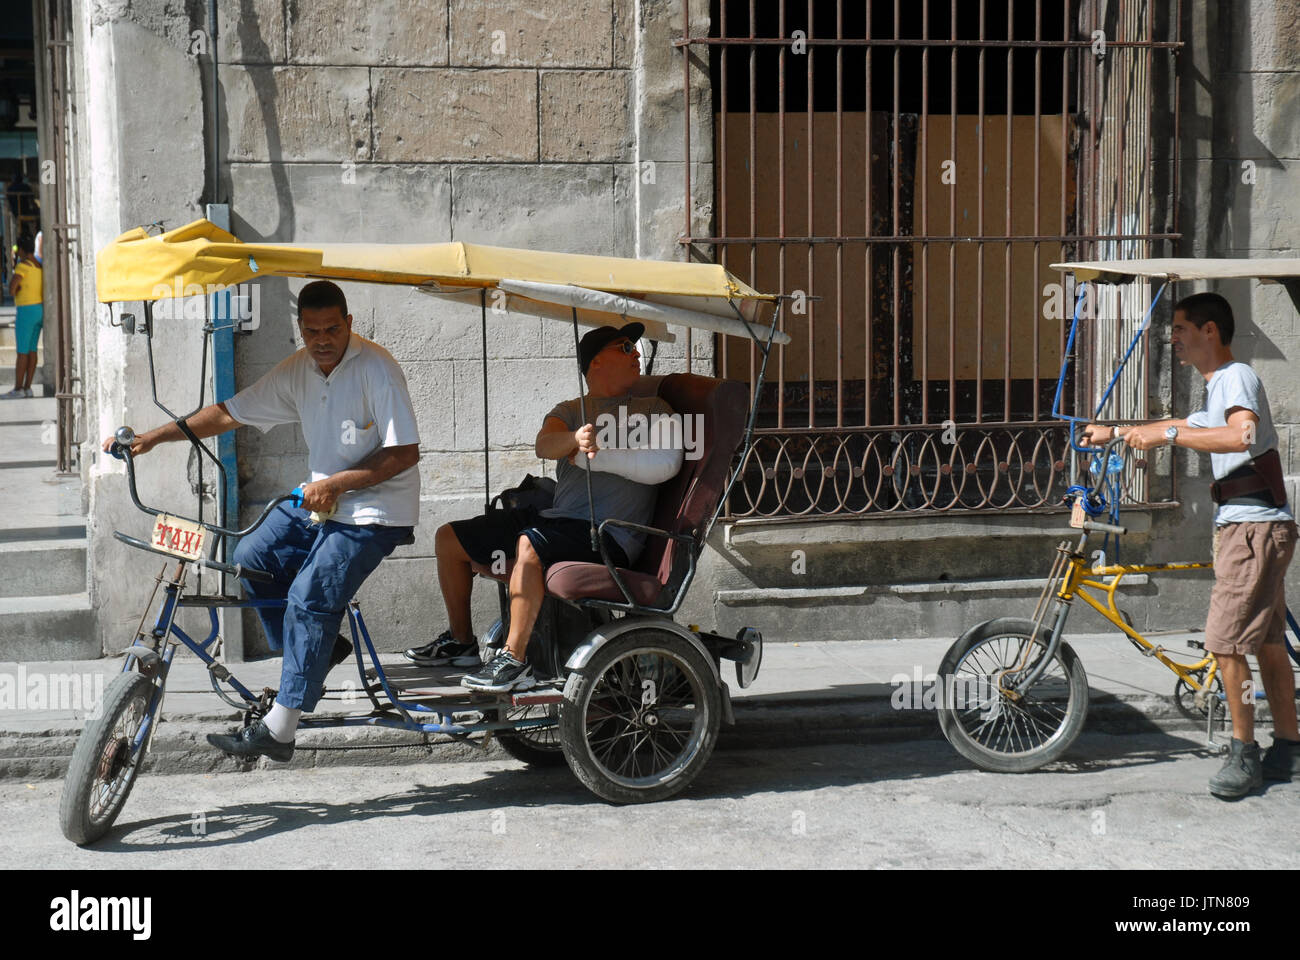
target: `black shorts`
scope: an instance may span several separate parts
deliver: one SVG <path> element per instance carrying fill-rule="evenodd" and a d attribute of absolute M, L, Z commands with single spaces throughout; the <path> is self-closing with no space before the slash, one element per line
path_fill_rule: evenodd
<path fill-rule="evenodd" d="M 495 559 L 493 554 L 499 550 L 508 559 L 514 559 L 519 536 L 525 534 L 546 568 L 563 560 L 604 564 L 600 554 L 591 549 L 590 521 L 567 518 L 542 517 L 534 508 L 494 510 L 485 515 L 465 520 L 452 521 L 450 525 L 463 548 L 473 561 L 490 567 Z M 603 538 L 611 561 L 616 567 L 628 567 L 628 560 L 622 549 L 606 531 Z"/>

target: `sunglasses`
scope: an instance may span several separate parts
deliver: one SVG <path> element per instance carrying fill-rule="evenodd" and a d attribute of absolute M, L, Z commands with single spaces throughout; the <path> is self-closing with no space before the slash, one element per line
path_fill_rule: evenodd
<path fill-rule="evenodd" d="M 630 355 L 636 351 L 636 344 L 629 340 L 623 340 L 621 343 L 611 344 L 606 349 L 616 346 L 620 348 L 625 355 Z"/>

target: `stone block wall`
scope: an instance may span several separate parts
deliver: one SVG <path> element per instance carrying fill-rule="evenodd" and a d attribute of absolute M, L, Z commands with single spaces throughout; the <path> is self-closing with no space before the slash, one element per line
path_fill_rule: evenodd
<path fill-rule="evenodd" d="M 98 0 L 79 7 L 74 55 L 84 102 L 76 119 L 77 203 L 86 251 L 98 250 L 128 228 L 161 220 L 170 228 L 202 216 L 206 202 L 229 202 L 234 233 L 249 241 L 466 241 L 594 254 L 682 259 L 684 169 L 681 151 L 683 54 L 671 45 L 682 30 L 680 0 L 320 0 L 233 0 L 219 4 L 217 96 L 213 96 L 206 6 L 154 0 Z M 373 631 L 389 648 L 418 642 L 444 621 L 434 576 L 433 533 L 439 523 L 479 511 L 485 499 L 481 320 L 477 303 L 447 304 L 410 289 L 347 284 L 355 330 L 387 348 L 403 366 L 417 411 L 421 436 L 422 520 L 415 545 L 401 549 L 362 595 Z M 127 498 L 121 466 L 97 454 L 98 438 L 124 422 L 145 430 L 162 421 L 150 398 L 143 337 L 127 337 L 94 298 L 93 255 L 83 256 L 73 295 L 87 331 L 80 366 L 86 387 L 88 432 L 82 450 L 91 535 L 91 584 L 104 650 L 117 650 L 142 601 L 116 574 L 140 560 L 110 536 L 114 528 L 138 533 L 142 522 Z M 532 440 L 547 409 L 578 390 L 569 329 L 547 321 L 488 314 L 488 414 L 493 438 L 486 465 L 493 492 L 546 469 L 532 454 Z M 265 434 L 248 428 L 238 435 L 242 519 L 306 477 L 306 449 L 298 430 L 281 426 Z M 236 342 L 236 386 L 248 386 L 298 346 L 294 302 L 303 282 L 272 278 L 259 283 L 259 329 Z M 198 337 L 165 335 L 172 362 L 159 370 L 159 394 L 176 409 L 189 409 L 198 367 Z M 194 494 L 186 477 L 186 449 L 162 448 L 141 493 L 180 512 L 193 512 Z M 706 130 L 711 109 L 706 75 L 694 64 L 693 125 Z M 693 176 L 698 196 L 712 196 L 709 138 L 700 136 Z M 661 349 L 657 372 L 685 368 L 684 342 Z M 484 589 L 475 606 L 480 630 L 494 616 L 495 592 Z M 711 338 L 695 339 L 695 369 L 710 369 Z M 712 205 L 704 202 L 692 230 L 708 232 Z M 261 632 L 248 617 L 247 648 L 257 653 Z M 215 109 L 220 147 L 214 158 L 209 123 Z"/>
<path fill-rule="evenodd" d="M 387 0 L 362 6 L 351 3 L 257 0 L 223 12 L 220 46 L 222 191 L 231 204 L 233 231 L 243 239 L 279 241 L 462 241 L 605 255 L 681 258 L 683 167 L 671 130 L 682 125 L 682 102 L 663 93 L 681 82 L 682 56 L 670 43 L 682 28 L 679 4 L 608 0 Z M 409 289 L 346 284 L 355 329 L 388 349 L 405 369 L 421 430 L 422 519 L 416 542 L 382 570 L 384 596 L 400 595 L 430 628 L 444 620 L 434 578 L 433 533 L 439 523 L 479 511 L 484 500 L 482 344 L 479 304 L 449 304 Z M 570 330 L 534 319 L 488 315 L 489 479 L 494 492 L 532 473 L 554 470 L 532 457 L 532 441 L 547 409 L 578 390 Z M 243 430 L 238 441 L 244 515 L 306 476 L 306 452 L 293 429 L 282 426 L 265 435 Z M 260 329 L 237 343 L 237 384 L 249 384 L 297 346 L 292 320 L 298 281 L 263 281 Z M 683 368 L 682 344 L 661 349 L 658 370 Z M 638 122 L 638 97 L 664 100 L 652 124 Z M 495 599 L 484 589 L 475 617 L 485 628 Z M 711 190 L 707 172 L 694 173 L 701 192 Z M 377 634 L 387 637 L 382 609 Z"/>

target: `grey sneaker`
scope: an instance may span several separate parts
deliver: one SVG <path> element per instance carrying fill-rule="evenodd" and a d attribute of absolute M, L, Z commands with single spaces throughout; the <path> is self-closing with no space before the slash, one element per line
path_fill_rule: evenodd
<path fill-rule="evenodd" d="M 484 667 L 476 673 L 463 677 L 460 684 L 464 687 L 485 692 L 505 692 L 513 690 L 526 690 L 536 686 L 536 681 L 528 664 L 517 660 L 506 650 L 502 650 Z"/>
<path fill-rule="evenodd" d="M 1274 736 L 1273 743 L 1263 755 L 1262 762 L 1262 775 L 1264 780 L 1290 782 L 1297 762 L 1300 758 L 1300 741 L 1287 740 Z"/>
<path fill-rule="evenodd" d="M 18 399 L 26 397 L 25 391 L 19 388 L 18 387 L 0 395 L 0 399 Z"/>
<path fill-rule="evenodd" d="M 1262 761 L 1258 743 L 1245 744 L 1234 737 L 1230 745 L 1229 755 L 1220 771 L 1209 782 L 1210 792 L 1215 796 L 1226 799 L 1234 799 L 1242 797 L 1263 785 Z"/>
<path fill-rule="evenodd" d="M 24 398 L 33 398 L 34 394 L 32 388 L 28 387 L 29 388 L 24 388 Z"/>

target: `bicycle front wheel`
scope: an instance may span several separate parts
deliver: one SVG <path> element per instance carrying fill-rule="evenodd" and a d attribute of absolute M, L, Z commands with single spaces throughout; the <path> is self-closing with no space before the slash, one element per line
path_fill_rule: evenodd
<path fill-rule="evenodd" d="M 990 772 L 1030 772 L 1064 755 L 1083 728 L 1088 706 L 1088 686 L 1085 671 L 1073 649 L 1063 641 L 1038 679 L 1028 690 L 1017 690 L 1017 683 L 1037 666 L 1046 651 L 1050 634 L 1044 627 L 1035 632 L 1031 620 L 1002 617 L 973 627 L 947 651 L 939 671 L 944 696 L 939 709 L 939 723 L 948 741 L 965 757 Z"/>
<path fill-rule="evenodd" d="M 147 747 L 145 742 L 137 743 L 141 728 L 150 715 L 149 708 L 155 688 L 148 678 L 136 672 L 121 673 L 108 688 L 98 714 L 89 721 L 78 739 L 64 783 L 60 806 L 60 821 L 65 837 L 78 845 L 88 844 L 100 838 L 109 830 L 126 801 L 140 769 Z"/>

